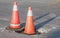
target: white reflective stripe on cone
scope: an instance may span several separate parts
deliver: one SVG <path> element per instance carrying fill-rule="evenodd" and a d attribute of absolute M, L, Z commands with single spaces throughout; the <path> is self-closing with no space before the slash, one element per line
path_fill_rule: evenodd
<path fill-rule="evenodd" d="M 20 24 L 10 24 L 10 26 L 20 26 Z"/>
<path fill-rule="evenodd" d="M 31 9 L 30 11 L 29 9 L 27 16 L 33 16 L 32 13 Z"/>
<path fill-rule="evenodd" d="M 18 10 L 16 5 L 14 5 L 13 8 L 13 10 Z"/>

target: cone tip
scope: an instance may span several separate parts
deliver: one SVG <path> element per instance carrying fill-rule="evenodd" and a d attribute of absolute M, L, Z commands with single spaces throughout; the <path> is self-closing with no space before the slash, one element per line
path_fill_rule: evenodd
<path fill-rule="evenodd" d="M 31 5 L 29 8 L 28 6 L 28 10 L 32 10 L 32 9 Z"/>
<path fill-rule="evenodd" d="M 17 4 L 16 0 L 14 1 L 14 5 L 18 5 Z"/>

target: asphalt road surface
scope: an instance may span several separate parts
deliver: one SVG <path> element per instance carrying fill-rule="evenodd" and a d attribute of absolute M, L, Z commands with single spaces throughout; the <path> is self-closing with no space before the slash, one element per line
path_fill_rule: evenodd
<path fill-rule="evenodd" d="M 27 11 L 29 6 L 32 6 L 33 10 L 34 24 L 37 26 L 39 26 L 42 28 L 47 28 L 45 30 L 48 28 L 50 28 L 48 29 L 52 31 L 50 31 L 42 34 L 36 35 L 31 35 L 19 34 L 14 32 L 10 32 L 6 30 L 5 29 L 6 26 L 9 26 L 10 21 L 11 17 L 11 16 L 13 5 L 14 0 L 0 0 L 0 38 L 60 38 L 60 0 L 17 0 L 18 4 L 18 7 L 20 19 L 22 25 L 24 25 L 26 19 Z M 51 28 L 53 27 L 53 30 L 50 29 Z M 51 16 L 51 14 L 52 14 L 52 15 Z M 41 25 L 42 26 L 40 26 L 40 25 Z M 44 27 L 44 25 L 45 25 L 45 26 Z M 49 26 L 50 27 L 48 27 L 48 26 Z M 40 31 L 40 28 L 39 29 Z"/>

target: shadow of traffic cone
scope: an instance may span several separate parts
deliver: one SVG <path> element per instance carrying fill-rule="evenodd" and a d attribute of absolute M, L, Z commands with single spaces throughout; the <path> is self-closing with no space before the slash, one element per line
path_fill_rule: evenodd
<path fill-rule="evenodd" d="M 35 30 L 34 25 L 32 12 L 32 7 L 30 7 L 29 6 L 28 11 L 27 17 L 26 24 L 24 32 L 26 34 L 35 34 Z"/>
<path fill-rule="evenodd" d="M 10 28 L 16 29 L 21 28 L 20 25 L 19 15 L 18 11 L 17 4 L 16 0 L 14 2 L 12 15 L 10 26 Z"/>

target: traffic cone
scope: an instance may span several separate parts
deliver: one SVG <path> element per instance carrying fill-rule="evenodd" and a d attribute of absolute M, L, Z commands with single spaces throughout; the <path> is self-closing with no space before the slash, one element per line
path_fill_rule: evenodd
<path fill-rule="evenodd" d="M 18 16 L 19 13 L 18 12 L 17 3 L 18 2 L 14 1 L 13 9 L 11 22 L 10 24 L 10 28 L 17 29 L 17 28 L 21 28 L 20 25 L 19 14 Z"/>
<path fill-rule="evenodd" d="M 29 6 L 28 11 L 27 17 L 26 24 L 24 32 L 26 34 L 35 34 L 35 30 L 34 25 L 32 12 L 32 7 L 30 7 Z"/>

